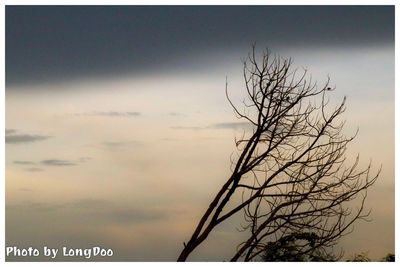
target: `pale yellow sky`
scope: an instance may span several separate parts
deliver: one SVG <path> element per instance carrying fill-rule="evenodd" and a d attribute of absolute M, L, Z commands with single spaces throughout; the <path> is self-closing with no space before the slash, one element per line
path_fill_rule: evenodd
<path fill-rule="evenodd" d="M 20 135 L 22 140 L 15 140 L 6 144 L 6 245 L 35 246 L 61 246 L 65 244 L 78 247 L 97 245 L 112 247 L 118 260 L 174 260 L 212 197 L 229 174 L 230 154 L 235 151 L 234 138 L 241 130 L 220 126 L 238 122 L 225 98 L 225 77 L 228 76 L 229 84 L 234 99 L 238 100 L 243 91 L 240 58 L 230 55 L 226 62 L 209 66 L 209 61 L 201 71 L 168 72 L 139 77 L 129 77 L 112 80 L 86 80 L 6 90 L 6 128 L 11 135 Z M 347 121 L 345 129 L 350 134 L 359 128 L 359 135 L 349 148 L 348 155 L 352 159 L 359 151 L 363 167 L 371 158 L 376 171 L 382 163 L 382 173 L 369 193 L 367 205 L 372 208 L 371 223 L 360 222 L 356 226 L 354 233 L 339 244 L 349 254 L 368 251 L 371 258 L 379 258 L 394 250 L 394 61 L 392 49 L 371 49 L 357 50 L 282 51 L 284 56 L 291 55 L 298 66 L 307 66 L 314 78 L 322 85 L 328 73 L 337 89 L 331 102 L 339 102 L 344 95 L 348 95 L 347 110 L 343 117 Z M 223 260 L 229 257 L 243 235 L 234 230 L 240 223 L 240 216 L 218 228 L 193 256 L 193 260 Z M 30 141 L 24 140 L 28 135 L 34 138 Z"/>

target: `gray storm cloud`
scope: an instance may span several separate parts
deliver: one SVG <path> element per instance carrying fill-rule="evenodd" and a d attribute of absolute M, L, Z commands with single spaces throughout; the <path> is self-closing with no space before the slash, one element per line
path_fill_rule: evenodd
<path fill-rule="evenodd" d="M 344 47 L 377 44 L 394 44 L 394 6 L 95 6 L 6 6 L 6 85 L 41 83 L 52 81 L 62 81 L 90 76 L 102 77 L 124 73 L 153 73 L 161 68 L 169 69 L 173 66 L 180 66 L 186 69 L 192 66 L 186 63 L 188 57 L 199 58 L 205 51 L 209 53 L 223 49 L 244 48 L 255 42 L 276 47 L 300 47 L 339 46 Z"/>

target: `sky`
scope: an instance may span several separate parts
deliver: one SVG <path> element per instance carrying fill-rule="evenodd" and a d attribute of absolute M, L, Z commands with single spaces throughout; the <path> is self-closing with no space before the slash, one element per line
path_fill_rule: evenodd
<path fill-rule="evenodd" d="M 382 164 L 381 176 L 368 194 L 367 206 L 372 209 L 371 222 L 359 222 L 353 232 L 338 244 L 348 255 L 363 252 L 376 259 L 394 251 L 394 7 L 387 6 L 94 6 L 6 6 L 6 246 L 63 247 L 82 248 L 100 246 L 114 249 L 113 261 L 174 261 L 212 198 L 229 175 L 231 154 L 235 152 L 234 139 L 241 134 L 244 126 L 235 116 L 225 97 L 226 78 L 233 99 L 239 104 L 245 90 L 242 77 L 243 61 L 254 42 L 260 51 L 267 47 L 274 53 L 293 59 L 295 67 L 306 68 L 320 86 L 329 78 L 336 89 L 332 98 L 332 103 L 339 103 L 343 96 L 347 96 L 346 122 L 345 133 L 351 134 L 358 129 L 358 135 L 347 151 L 351 160 L 360 154 L 360 164 L 365 167 L 371 159 L 375 170 Z M 236 230 L 242 218 L 238 216 L 216 229 L 189 259 L 196 261 L 219 261 L 228 259 L 244 236 Z"/>

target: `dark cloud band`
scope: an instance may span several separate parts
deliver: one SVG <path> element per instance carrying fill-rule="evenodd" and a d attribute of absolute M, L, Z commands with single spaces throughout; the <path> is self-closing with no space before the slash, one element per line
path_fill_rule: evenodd
<path fill-rule="evenodd" d="M 124 72 L 147 73 L 153 74 L 157 68 L 171 68 L 172 63 L 187 62 L 187 58 L 222 49 L 244 48 L 255 42 L 263 46 L 286 47 L 333 47 L 364 46 L 382 44 L 394 44 L 394 6 L 6 6 L 6 85 L 41 83 L 51 80 L 60 81 L 91 76 L 119 75 Z"/>

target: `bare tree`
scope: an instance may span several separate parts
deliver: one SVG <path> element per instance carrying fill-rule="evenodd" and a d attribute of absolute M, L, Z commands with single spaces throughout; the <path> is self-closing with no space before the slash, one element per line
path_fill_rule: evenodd
<path fill-rule="evenodd" d="M 313 246 L 298 247 L 298 254 L 308 254 L 311 249 L 320 251 L 336 243 L 342 236 L 351 232 L 353 224 L 360 219 L 366 219 L 369 214 L 364 207 L 367 190 L 376 180 L 379 174 L 370 175 L 371 164 L 364 169 L 358 171 L 358 157 L 349 165 L 345 154 L 347 145 L 354 139 L 357 133 L 350 137 L 346 137 L 341 133 L 345 122 L 339 118 L 345 110 L 345 99 L 336 107 L 328 106 L 328 96 L 334 89 L 329 86 L 329 79 L 321 89 L 307 77 L 307 71 L 292 70 L 292 60 L 274 56 L 267 50 L 258 58 L 254 47 L 244 63 L 244 76 L 246 92 L 246 98 L 243 102 L 243 109 L 236 106 L 230 98 L 226 87 L 226 95 L 238 118 L 247 120 L 252 127 L 252 132 L 242 136 L 239 140 L 235 140 L 238 153 L 236 159 L 232 160 L 232 173 L 210 204 L 179 256 L 178 261 L 185 261 L 191 252 L 204 241 L 215 227 L 239 212 L 243 212 L 245 223 L 242 228 L 250 233 L 248 239 L 239 245 L 231 261 L 243 260 L 248 261 L 257 259 L 270 247 L 271 243 L 286 239 L 294 235 L 313 236 Z M 352 201 L 359 201 L 358 209 L 351 209 L 348 204 Z M 236 204 L 232 198 L 237 195 L 241 196 L 242 201 Z"/>

